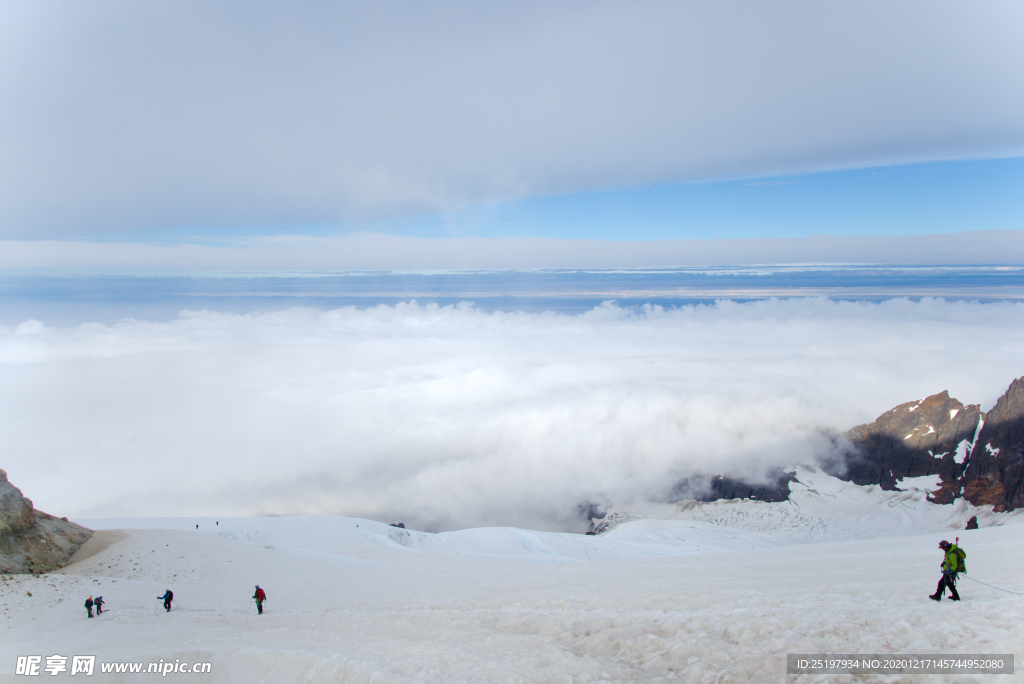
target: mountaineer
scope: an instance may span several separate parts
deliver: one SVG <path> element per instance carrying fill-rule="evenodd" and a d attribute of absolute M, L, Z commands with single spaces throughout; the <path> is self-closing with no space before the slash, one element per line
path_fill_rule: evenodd
<path fill-rule="evenodd" d="M 255 587 L 255 593 L 252 599 L 255 599 L 258 610 L 258 614 L 262 614 L 263 610 L 262 606 L 264 601 L 266 600 L 266 595 L 263 589 L 262 590 L 257 584 Z"/>
<path fill-rule="evenodd" d="M 952 544 L 944 540 L 939 543 L 939 547 L 945 552 L 944 559 L 941 565 L 942 571 L 942 577 L 939 582 L 935 593 L 928 597 L 940 602 L 947 587 L 950 591 L 950 599 L 959 602 L 960 598 L 955 586 L 958 573 L 966 572 L 965 561 L 966 554 L 956 543 Z"/>
<path fill-rule="evenodd" d="M 171 603 L 173 599 L 173 592 L 167 588 L 164 595 L 156 598 L 159 600 L 163 600 L 165 609 L 168 613 L 171 609 Z"/>

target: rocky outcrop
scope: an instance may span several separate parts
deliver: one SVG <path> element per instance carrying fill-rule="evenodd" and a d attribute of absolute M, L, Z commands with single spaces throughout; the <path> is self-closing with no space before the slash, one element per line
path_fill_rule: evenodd
<path fill-rule="evenodd" d="M 691 500 L 707 502 L 719 500 L 738 499 L 749 499 L 768 502 L 778 502 L 788 500 L 790 492 L 789 483 L 795 481 L 795 473 L 777 471 L 768 475 L 767 482 L 748 482 L 737 478 L 719 475 L 711 477 L 695 477 L 685 479 L 678 483 L 669 500 L 675 501 L 682 500 Z"/>
<path fill-rule="evenodd" d="M 1024 506 L 1024 377 L 1014 381 L 988 413 L 982 413 L 977 405 L 963 406 L 946 392 L 896 407 L 870 424 L 856 427 L 847 433 L 858 452 L 849 460 L 845 479 L 861 484 L 878 484 L 887 489 L 898 489 L 900 479 L 935 474 L 941 475 L 940 488 L 929 497 L 936 503 L 950 503 L 961 496 L 974 505 L 992 505 L 995 511 L 1008 511 Z"/>
<path fill-rule="evenodd" d="M 853 428 L 846 434 L 857 451 L 848 458 L 846 471 L 842 478 L 861 485 L 878 484 L 884 489 L 898 490 L 900 479 L 940 474 L 942 487 L 931 496 L 936 503 L 949 503 L 960 495 L 963 477 L 983 414 L 978 405 L 964 405 L 944 391 L 919 401 L 902 404 L 885 413 L 872 423 Z"/>
<path fill-rule="evenodd" d="M 63 566 L 71 556 L 92 534 L 90 530 L 61 518 L 57 518 L 34 509 L 31 501 L 23 496 L 21 491 L 8 482 L 6 472 L 0 469 L 0 572 L 13 574 L 22 573 L 44 573 Z"/>
<path fill-rule="evenodd" d="M 963 479 L 963 497 L 975 505 L 992 505 L 995 511 L 1007 511 L 1024 507 L 1024 378 L 1019 378 L 1012 383 L 1007 391 L 985 416 L 984 422 L 970 456 L 970 463 Z"/>
<path fill-rule="evenodd" d="M 35 519 L 34 510 L 30 500 L 24 498 L 19 490 L 8 482 L 6 472 L 0 469 L 0 538 L 24 532 L 33 526 Z"/>

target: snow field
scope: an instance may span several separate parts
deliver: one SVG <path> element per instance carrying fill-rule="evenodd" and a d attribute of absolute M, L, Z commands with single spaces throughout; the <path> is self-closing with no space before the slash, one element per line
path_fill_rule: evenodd
<path fill-rule="evenodd" d="M 474 682 L 971 681 L 961 676 L 878 677 L 786 677 L 787 652 L 918 653 L 1019 653 L 1024 637 L 1020 619 L 1024 598 L 961 580 L 962 602 L 931 602 L 941 558 L 937 540 L 959 534 L 968 552 L 969 577 L 1021 592 L 1022 526 L 1013 524 L 965 532 L 813 543 L 685 521 L 641 521 L 625 524 L 604 536 L 556 535 L 503 528 L 430 535 L 336 515 L 227 520 L 185 519 L 108 521 L 128 534 L 90 558 L 42 578 L 19 576 L 1 582 L 0 666 L 12 673 L 16 655 L 96 654 L 99 661 L 212 661 L 214 672 L 201 678 L 211 682 Z M 81 604 L 89 594 L 105 596 L 110 613 L 89 621 Z M 269 593 L 264 616 L 256 616 L 249 599 L 257 582 Z M 156 598 L 169 586 L 175 593 L 174 611 L 165 614 Z M 95 675 L 93 681 L 137 681 L 141 675 Z M 985 682 L 1021 681 L 1021 675 L 974 677 Z M 195 680 L 197 675 L 167 675 L 170 680 Z M 614 560 L 581 561 L 589 553 Z"/>
<path fill-rule="evenodd" d="M 632 504 L 612 509 L 609 520 L 656 519 L 686 520 L 708 523 L 720 528 L 770 535 L 775 538 L 782 534 L 792 540 L 821 541 L 916 535 L 928 531 L 940 533 L 950 530 L 963 530 L 971 516 L 977 516 L 981 527 L 1024 521 L 1024 508 L 1008 513 L 994 513 L 991 506 L 977 507 L 962 499 L 948 505 L 934 505 L 927 500 L 928 493 L 939 486 L 938 475 L 904 479 L 899 484 L 904 491 L 887 491 L 876 485 L 860 486 L 828 476 L 817 468 L 795 467 L 797 481 L 790 484 L 791 493 L 788 501 L 773 503 L 744 500 L 701 502 L 688 501 L 676 504 Z"/>

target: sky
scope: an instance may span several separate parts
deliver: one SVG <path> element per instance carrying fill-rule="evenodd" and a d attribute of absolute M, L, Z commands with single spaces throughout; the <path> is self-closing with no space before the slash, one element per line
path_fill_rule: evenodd
<path fill-rule="evenodd" d="M 332 237 L 366 233 L 427 238 L 543 238 L 630 241 L 909 235 L 1021 229 L 1024 140 L 1024 50 L 1018 38 L 1024 10 L 1017 2 L 815 3 L 534 2 L 306 3 L 298 7 L 262 2 L 143 4 L 113 0 L 92 2 L 4 2 L 0 15 L 0 241 L 81 240 L 144 244 L 301 235 Z M 397 261 L 418 250 L 414 243 L 391 246 Z"/>
<path fill-rule="evenodd" d="M 576 530 L 581 502 L 654 496 L 686 472 L 741 472 L 748 477 L 835 449 L 831 436 L 906 401 L 945 389 L 985 408 L 1018 376 L 1024 277 L 1024 5 L 1014 0 L 956 1 L 609 2 L 269 2 L 12 0 L 0 4 L 0 403 L 4 469 L 45 511 L 79 516 L 334 512 L 406 520 L 434 530 L 493 523 Z"/>

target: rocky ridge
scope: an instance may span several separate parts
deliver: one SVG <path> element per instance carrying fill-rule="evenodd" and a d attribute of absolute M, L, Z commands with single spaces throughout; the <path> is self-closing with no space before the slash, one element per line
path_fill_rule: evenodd
<path fill-rule="evenodd" d="M 6 472 L 0 468 L 0 572 L 12 574 L 25 573 L 40 574 L 62 567 L 79 547 L 92 536 L 92 531 L 69 521 L 65 518 L 58 518 L 34 509 L 32 502 L 23 496 L 21 491 L 8 481 Z"/>
<path fill-rule="evenodd" d="M 929 497 L 934 503 L 945 504 L 962 497 L 976 506 L 991 505 L 996 513 L 1024 507 L 1024 377 L 1013 381 L 1006 392 L 986 414 L 976 405 L 964 405 L 944 392 L 913 402 L 902 404 L 887 412 L 870 424 L 858 426 L 846 433 L 857 451 L 847 459 L 845 472 L 836 473 L 841 478 L 859 484 L 878 484 L 884 489 L 899 490 L 899 480 L 928 475 L 940 475 L 940 487 Z"/>
<path fill-rule="evenodd" d="M 964 405 L 944 391 L 919 401 L 901 404 L 880 416 L 872 423 L 856 427 L 845 433 L 857 451 L 847 458 L 845 472 L 836 473 L 840 478 L 861 485 L 876 484 L 887 490 L 898 490 L 900 479 L 940 474 L 942 486 L 930 497 L 937 503 L 950 503 L 962 494 L 964 476 L 984 418 L 979 405 Z"/>
<path fill-rule="evenodd" d="M 975 506 L 991 505 L 995 513 L 1024 508 L 1024 381 L 1023 377 L 1014 380 L 989 412 L 982 412 L 977 404 L 964 405 L 944 391 L 921 400 L 901 404 L 884 413 L 871 423 L 854 427 L 839 437 L 838 442 L 850 445 L 845 457 L 817 464 L 839 479 L 861 485 L 877 485 L 886 490 L 902 491 L 901 483 L 905 478 L 939 475 L 939 485 L 927 498 L 935 504 L 950 504 L 962 497 Z M 772 502 L 788 501 L 795 472 L 770 474 L 767 482 L 747 482 L 738 477 L 718 475 L 683 479 L 675 487 L 668 502 L 744 499 Z M 588 511 L 592 533 L 607 531 L 624 520 L 609 520 L 602 508 Z"/>
<path fill-rule="evenodd" d="M 992 504 L 996 511 L 1007 511 L 1024 507 L 1024 376 L 1014 381 L 1006 392 L 986 415 L 970 457 L 970 465 L 963 479 L 963 497 L 977 505 Z"/>

